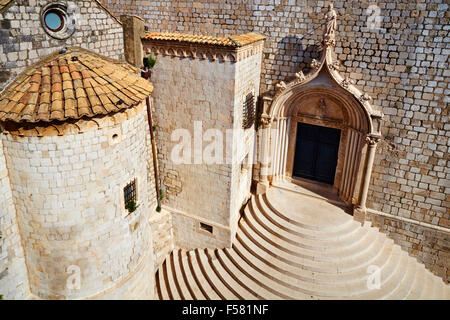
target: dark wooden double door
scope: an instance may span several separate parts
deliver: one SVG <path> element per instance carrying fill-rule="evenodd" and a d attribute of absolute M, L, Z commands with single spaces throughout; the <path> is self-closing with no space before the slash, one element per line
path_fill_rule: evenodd
<path fill-rule="evenodd" d="M 334 184 L 334 178 L 337 164 L 340 135 L 340 130 L 332 128 L 325 127 L 307 124 L 299 122 L 297 126 L 297 136 L 293 172 L 293 176 L 301 177 L 318 181 L 330 184 Z"/>

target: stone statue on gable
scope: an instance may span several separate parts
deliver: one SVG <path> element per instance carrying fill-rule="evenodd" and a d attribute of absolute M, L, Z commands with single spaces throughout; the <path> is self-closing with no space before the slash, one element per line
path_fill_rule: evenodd
<path fill-rule="evenodd" d="M 332 3 L 331 2 L 328 6 L 328 11 L 325 17 L 326 21 L 324 39 L 324 43 L 327 45 L 334 45 L 335 41 L 335 31 L 337 27 L 337 15 Z"/>

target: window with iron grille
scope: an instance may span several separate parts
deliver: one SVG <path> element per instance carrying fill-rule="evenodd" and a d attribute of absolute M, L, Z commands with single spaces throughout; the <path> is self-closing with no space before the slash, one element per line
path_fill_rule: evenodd
<path fill-rule="evenodd" d="M 134 202 L 134 206 L 136 203 L 136 179 L 135 179 L 132 181 L 124 187 L 124 200 L 125 208 L 128 209 L 130 205 L 130 203 Z"/>
<path fill-rule="evenodd" d="M 249 128 L 254 124 L 255 116 L 255 100 L 254 95 L 253 93 L 249 93 L 246 97 L 244 102 L 243 109 L 243 123 L 242 125 L 244 129 L 248 129 Z"/>

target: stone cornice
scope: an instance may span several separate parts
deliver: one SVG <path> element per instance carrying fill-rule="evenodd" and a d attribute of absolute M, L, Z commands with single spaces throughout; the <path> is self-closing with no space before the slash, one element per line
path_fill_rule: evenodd
<path fill-rule="evenodd" d="M 171 41 L 142 39 L 144 51 L 146 54 L 150 53 L 183 58 L 218 61 L 237 62 L 262 52 L 264 45 L 264 40 L 260 40 L 250 44 L 238 47 L 229 47 L 206 44 L 180 43 Z"/>

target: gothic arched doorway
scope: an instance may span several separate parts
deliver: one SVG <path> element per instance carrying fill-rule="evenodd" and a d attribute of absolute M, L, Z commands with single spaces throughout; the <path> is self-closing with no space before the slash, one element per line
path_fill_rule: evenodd
<path fill-rule="evenodd" d="M 273 97 L 263 97 L 263 110 L 259 135 L 260 143 L 260 160 L 257 192 L 263 192 L 268 184 L 279 179 L 289 178 L 300 172 L 296 163 L 296 154 L 308 152 L 306 145 L 317 143 L 309 151 L 317 152 L 317 148 L 329 149 L 327 152 L 335 148 L 337 162 L 328 164 L 332 170 L 325 178 L 338 191 L 339 197 L 349 205 L 353 205 L 361 211 L 365 213 L 365 205 L 376 144 L 381 137 L 380 128 L 382 113 L 371 105 L 369 96 L 356 88 L 352 79 L 342 77 L 338 71 L 338 64 L 334 59 L 334 31 L 327 27 L 324 38 L 322 54 L 319 60 L 312 60 L 309 73 L 298 72 L 295 79 L 288 83 L 280 82 Z M 313 137 L 315 133 L 321 134 L 325 134 L 335 132 L 335 143 L 327 145 L 317 137 Z M 297 139 L 302 139 L 302 135 L 296 132 L 303 127 L 304 131 L 310 129 L 310 142 L 298 143 Z M 327 160 L 308 155 L 309 162 Z M 314 172 L 316 178 L 323 173 Z M 296 151 L 296 147 L 305 149 Z"/>

